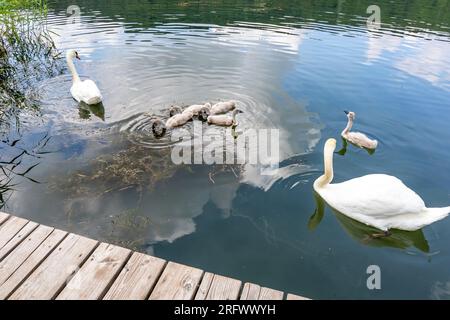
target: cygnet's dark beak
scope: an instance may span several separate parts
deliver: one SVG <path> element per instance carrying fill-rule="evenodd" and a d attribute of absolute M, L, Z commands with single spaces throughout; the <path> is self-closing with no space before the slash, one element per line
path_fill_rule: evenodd
<path fill-rule="evenodd" d="M 344 113 L 348 115 L 349 113 L 349 111 L 344 110 Z"/>

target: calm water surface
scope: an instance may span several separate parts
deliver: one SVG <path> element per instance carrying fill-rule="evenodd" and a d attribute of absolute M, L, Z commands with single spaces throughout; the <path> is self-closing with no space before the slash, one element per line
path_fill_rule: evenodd
<path fill-rule="evenodd" d="M 104 110 L 79 108 L 70 95 L 71 77 L 66 67 L 61 75 L 36 84 L 41 108 L 40 114 L 30 112 L 22 116 L 21 145 L 32 147 L 47 135 L 51 137 L 40 160 L 27 157 L 29 164 L 40 163 L 28 174 L 34 181 L 21 179 L 3 210 L 47 224 L 217 273 L 314 298 L 450 298 L 450 218 L 413 233 L 399 232 L 386 239 L 370 239 L 371 230 L 326 208 L 320 222 L 320 212 L 312 217 L 317 205 L 311 184 L 321 174 L 323 143 L 329 137 L 338 137 L 347 122 L 343 109 L 357 112 L 355 128 L 379 140 L 379 148 L 373 155 L 349 145 L 344 153 L 335 155 L 335 182 L 371 173 L 384 173 L 397 176 L 418 193 L 431 208 L 450 204 L 450 68 L 450 1 L 381 1 L 382 29 L 370 31 L 366 28 L 366 8 L 370 3 L 363 1 L 306 1 L 302 2 L 220 1 L 213 5 L 205 1 L 77 1 L 82 15 L 67 17 L 66 8 L 72 3 L 63 1 L 51 2 L 48 25 L 60 50 L 76 47 L 83 61 L 75 62 L 81 76 L 95 79 L 104 94 Z M 170 157 L 170 138 L 155 140 L 149 132 L 145 112 L 165 117 L 171 104 L 189 104 L 235 98 L 244 113 L 239 115 L 241 132 L 251 128 L 275 128 L 280 130 L 280 170 L 273 176 L 261 176 L 256 166 L 174 165 Z M 366 286 L 366 267 L 379 264 L 382 272 L 382 290 L 369 291 Z"/>

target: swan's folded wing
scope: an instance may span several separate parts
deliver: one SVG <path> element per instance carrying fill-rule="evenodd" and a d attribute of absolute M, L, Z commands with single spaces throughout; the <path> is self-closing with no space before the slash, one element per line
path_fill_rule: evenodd
<path fill-rule="evenodd" d="M 373 174 L 350 180 L 342 183 L 332 184 L 327 186 L 326 197 L 329 204 L 337 210 L 356 219 L 360 218 L 361 215 L 375 219 L 381 219 L 406 214 L 411 214 L 418 213 L 424 210 L 425 205 L 422 199 L 412 190 L 407 187 L 398 179 L 392 176 L 380 174 Z"/>
<path fill-rule="evenodd" d="M 102 98 L 100 91 L 95 83 L 91 80 L 86 80 L 81 82 L 78 88 L 77 93 L 81 100 L 86 102 L 94 98 L 98 98 L 98 100 L 101 100 Z"/>

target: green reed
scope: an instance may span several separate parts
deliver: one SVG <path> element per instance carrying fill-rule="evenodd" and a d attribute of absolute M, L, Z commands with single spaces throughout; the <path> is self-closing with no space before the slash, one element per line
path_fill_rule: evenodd
<path fill-rule="evenodd" d="M 20 115 L 21 110 L 29 108 L 38 110 L 38 105 L 33 96 L 32 90 L 37 82 L 53 75 L 59 71 L 58 62 L 58 53 L 46 25 L 47 9 L 46 1 L 40 0 L 0 0 L 0 151 L 0 209 L 4 206 L 9 196 L 14 189 L 16 178 L 23 178 L 35 182 L 32 178 L 28 177 L 31 170 L 37 165 L 36 163 L 40 157 L 39 152 L 34 146 L 30 147 L 21 144 Z"/>

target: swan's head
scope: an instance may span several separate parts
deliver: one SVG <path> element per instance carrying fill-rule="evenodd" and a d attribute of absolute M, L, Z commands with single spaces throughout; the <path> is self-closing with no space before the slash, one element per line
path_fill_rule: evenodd
<path fill-rule="evenodd" d="M 206 106 L 202 107 L 198 113 L 198 119 L 204 122 L 208 120 L 207 119 L 210 114 L 210 108 L 205 105 Z"/>
<path fill-rule="evenodd" d="M 75 59 L 81 60 L 79 56 L 77 51 L 73 49 L 71 49 L 66 52 L 66 57 L 70 59 L 77 58 Z"/>
<path fill-rule="evenodd" d="M 152 126 L 151 124 L 152 131 L 155 137 L 157 138 L 161 137 L 165 134 L 166 130 L 166 126 L 165 125 L 160 119 L 154 118 L 152 121 Z"/>
<path fill-rule="evenodd" d="M 234 109 L 232 113 L 233 116 L 235 116 L 240 113 L 243 113 L 243 111 L 239 109 Z"/>
<path fill-rule="evenodd" d="M 355 119 L 356 115 L 354 112 L 350 111 L 344 111 L 345 114 L 347 114 L 348 119 L 353 120 Z"/>
<path fill-rule="evenodd" d="M 181 107 L 177 106 L 171 106 L 169 110 L 169 114 L 171 118 L 172 117 L 176 114 L 178 114 L 182 112 L 182 111 Z"/>
<path fill-rule="evenodd" d="M 205 103 L 204 106 L 205 107 L 209 109 L 212 107 L 211 103 L 207 102 L 209 103 Z"/>

